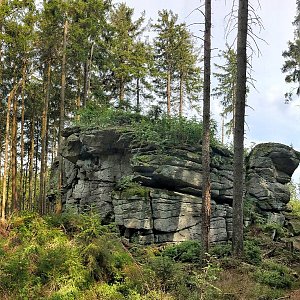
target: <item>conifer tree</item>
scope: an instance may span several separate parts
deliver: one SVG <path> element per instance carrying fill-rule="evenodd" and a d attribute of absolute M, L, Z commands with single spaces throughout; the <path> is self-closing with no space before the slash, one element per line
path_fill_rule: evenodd
<path fill-rule="evenodd" d="M 288 41 L 288 50 L 284 51 L 282 54 L 285 60 L 284 64 L 282 68 L 282 72 L 287 74 L 285 78 L 286 83 L 294 84 L 294 88 L 285 94 L 286 101 L 289 102 L 292 98 L 293 94 L 300 95 L 300 1 L 298 0 L 296 1 L 297 13 L 293 24 L 296 28 L 294 36 L 294 41 Z"/>
<path fill-rule="evenodd" d="M 237 257 L 242 257 L 244 249 L 243 234 L 243 213 L 244 179 L 244 133 L 245 113 L 247 86 L 247 46 L 248 24 L 248 0 L 239 0 L 238 17 L 237 57 L 237 70 L 236 93 L 234 135 L 234 152 L 233 173 L 234 177 L 233 186 L 233 230 L 232 243 L 233 255 Z"/>
<path fill-rule="evenodd" d="M 140 78 L 146 74 L 146 69 L 147 67 L 145 63 L 146 55 L 146 48 L 141 46 L 139 39 L 144 29 L 143 30 L 144 14 L 135 21 L 134 22 L 133 17 L 134 10 L 128 7 L 123 3 L 122 3 L 113 9 L 110 16 L 110 20 L 112 28 L 112 38 L 110 47 L 111 55 L 111 63 L 109 67 L 112 76 L 110 77 L 111 81 L 110 91 L 112 99 L 117 99 L 120 105 L 127 105 L 130 103 L 124 103 L 126 94 L 129 88 L 129 84 L 136 78 Z"/>

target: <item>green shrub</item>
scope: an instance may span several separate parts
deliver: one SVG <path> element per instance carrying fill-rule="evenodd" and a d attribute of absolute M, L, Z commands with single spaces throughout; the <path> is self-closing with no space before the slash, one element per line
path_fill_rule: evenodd
<path fill-rule="evenodd" d="M 257 265 L 261 263 L 262 259 L 262 255 L 260 247 L 258 246 L 256 242 L 251 240 L 246 240 L 244 246 L 244 257 L 245 261 L 251 264 Z"/>
<path fill-rule="evenodd" d="M 75 122 L 75 125 L 85 128 L 96 127 L 105 128 L 111 126 L 116 126 L 129 125 L 142 119 L 141 115 L 137 113 L 133 113 L 125 110 L 121 108 L 117 109 L 104 105 L 100 105 L 94 102 L 89 101 L 86 107 L 79 109 L 77 113 L 78 117 Z"/>
<path fill-rule="evenodd" d="M 221 244 L 213 245 L 210 250 L 209 252 L 210 254 L 211 255 L 216 257 L 219 258 L 229 257 L 231 255 L 231 251 L 232 245 L 229 243 L 225 243 L 227 244 Z"/>
<path fill-rule="evenodd" d="M 185 241 L 175 245 L 168 246 L 163 250 L 162 255 L 165 256 L 172 258 L 174 261 L 189 262 L 200 262 L 201 260 L 201 244 L 197 241 Z"/>
<path fill-rule="evenodd" d="M 150 268 L 154 271 L 156 275 L 164 284 L 169 285 L 176 271 L 176 268 L 174 262 L 170 257 L 164 256 L 160 256 L 153 258 L 150 262 Z"/>
<path fill-rule="evenodd" d="M 195 119 L 178 118 L 174 118 L 167 116 L 163 116 L 162 118 L 154 120 L 150 120 L 146 118 L 143 119 L 139 122 L 133 124 L 134 135 L 139 142 L 143 144 L 153 144 L 158 146 L 161 148 L 184 145 L 199 146 L 202 138 L 203 127 L 201 122 L 200 122 Z M 212 131 L 211 136 L 212 138 L 211 143 L 216 145 L 217 141 L 215 138 L 215 128 L 213 124 L 211 131 Z"/>
<path fill-rule="evenodd" d="M 118 126 L 130 125 L 136 142 L 142 144 L 151 144 L 155 145 L 160 149 L 167 147 L 171 147 L 175 145 L 190 145 L 199 146 L 202 138 L 203 127 L 201 122 L 200 122 L 195 119 L 175 118 L 163 115 L 158 118 L 153 119 L 151 116 L 143 116 L 139 113 L 127 111 L 121 108 L 116 108 L 100 105 L 90 101 L 86 108 L 80 109 L 78 112 L 78 117 L 75 124 L 84 128 L 94 127 L 98 127 L 102 128 Z M 215 137 L 216 129 L 216 123 L 212 122 L 211 130 L 212 144 L 218 143 Z"/>
<path fill-rule="evenodd" d="M 287 267 L 283 265 L 277 263 L 271 260 L 266 260 L 262 265 L 254 274 L 255 279 L 259 282 L 270 286 L 276 288 L 290 288 L 294 282 L 294 278 L 291 274 L 291 270 Z"/>
<path fill-rule="evenodd" d="M 273 237 L 274 237 L 275 240 L 277 240 L 286 236 L 286 229 L 283 228 L 283 226 L 277 223 L 268 223 L 263 225 L 262 226 L 262 230 L 266 233 Z"/>
<path fill-rule="evenodd" d="M 292 210 L 292 214 L 300 217 L 300 200 L 298 199 L 293 199 L 295 200 L 291 200 L 288 204 L 288 207 Z"/>

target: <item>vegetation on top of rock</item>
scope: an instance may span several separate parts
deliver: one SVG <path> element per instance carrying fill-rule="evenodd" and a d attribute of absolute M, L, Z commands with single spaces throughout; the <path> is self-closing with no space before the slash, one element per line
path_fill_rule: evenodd
<path fill-rule="evenodd" d="M 138 113 L 129 111 L 119 108 L 118 109 L 89 102 L 86 108 L 83 108 L 79 110 L 77 119 L 74 124 L 84 129 L 94 127 L 104 128 L 113 127 L 120 127 L 120 130 L 128 130 L 132 131 L 136 143 L 142 145 L 148 144 L 158 146 L 156 147 L 161 148 L 184 145 L 198 146 L 201 144 L 203 128 L 202 124 L 203 123 L 195 119 L 189 119 L 182 117 L 172 117 L 160 114 L 156 115 L 150 112 L 148 115 L 142 115 Z M 211 132 L 211 140 L 213 146 L 218 143 L 216 136 L 216 123 L 212 121 Z"/>

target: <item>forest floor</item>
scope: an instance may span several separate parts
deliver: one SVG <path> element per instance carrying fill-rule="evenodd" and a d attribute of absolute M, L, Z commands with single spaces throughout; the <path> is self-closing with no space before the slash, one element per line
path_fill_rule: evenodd
<path fill-rule="evenodd" d="M 208 263 L 205 268 L 199 263 L 201 244 L 196 241 L 189 241 L 174 245 L 155 245 L 143 246 L 132 243 L 126 244 L 120 237 L 115 227 L 100 224 L 99 216 L 54 215 L 42 218 L 35 214 L 26 213 L 12 219 L 10 224 L 0 226 L 0 300 L 46 299 L 53 300 L 210 300 L 281 300 L 285 299 L 300 300 L 300 250 L 288 248 L 284 237 L 278 236 L 274 242 L 265 228 L 254 226 L 247 229 L 245 240 L 245 256 L 240 260 L 231 257 L 231 244 L 213 245 L 208 256 Z"/>

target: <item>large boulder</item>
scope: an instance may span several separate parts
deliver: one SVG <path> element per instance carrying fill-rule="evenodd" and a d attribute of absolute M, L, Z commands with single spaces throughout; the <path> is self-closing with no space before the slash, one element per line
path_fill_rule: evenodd
<path fill-rule="evenodd" d="M 63 209 L 74 211 L 78 213 L 92 209 L 98 212 L 104 222 L 114 221 L 119 227 L 122 233 L 126 238 L 144 243 L 152 243 L 175 242 L 201 238 L 201 209 L 202 201 L 201 196 L 202 174 L 201 147 L 179 147 L 160 149 L 155 145 L 139 145 L 132 137 L 131 131 L 123 132 L 117 128 L 81 130 L 78 127 L 64 131 L 65 140 L 62 152 L 64 162 Z M 251 152 L 246 161 L 245 195 L 248 200 L 253 202 L 261 212 L 265 213 L 270 219 L 282 219 L 289 197 L 289 192 L 286 186 L 299 163 L 299 153 L 290 147 L 276 143 L 258 144 Z M 226 148 L 214 145 L 211 149 L 211 193 L 212 197 L 211 242 L 223 242 L 231 238 L 232 230 L 233 168 L 233 154 Z"/>
<path fill-rule="evenodd" d="M 247 197 L 256 203 L 259 209 L 266 211 L 278 212 L 286 210 L 286 205 L 290 199 L 290 193 L 287 185 L 290 181 L 293 173 L 299 165 L 300 153 L 296 151 L 291 147 L 277 143 L 264 143 L 258 145 L 253 148 L 247 159 L 246 184 Z"/>

